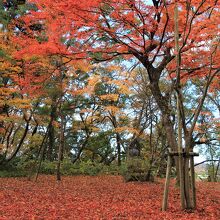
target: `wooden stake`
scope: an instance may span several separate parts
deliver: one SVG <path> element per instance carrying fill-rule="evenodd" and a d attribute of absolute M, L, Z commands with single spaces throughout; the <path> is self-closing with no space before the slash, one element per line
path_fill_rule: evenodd
<path fill-rule="evenodd" d="M 192 155 L 190 158 L 190 165 L 191 177 L 192 193 L 192 208 L 195 209 L 196 207 L 196 192 L 195 179 L 195 175 L 194 162 L 194 158 Z"/>
<path fill-rule="evenodd" d="M 192 209 L 191 199 L 190 196 L 191 198 L 190 193 L 190 185 L 189 170 L 189 160 L 190 160 L 188 156 L 184 158 L 184 182 L 185 180 L 184 184 L 185 194 L 186 207 L 184 208 L 188 209 Z"/>
<path fill-rule="evenodd" d="M 168 202 L 168 196 L 169 186 L 170 180 L 171 164 L 171 157 L 169 153 L 168 155 L 168 160 L 167 164 L 166 177 L 164 191 L 162 206 L 162 211 L 166 211 L 167 210 Z"/>
<path fill-rule="evenodd" d="M 179 165 L 179 175 L 180 189 L 181 205 L 182 209 L 185 209 L 185 197 L 184 188 L 185 190 L 184 183 L 184 178 L 182 154 L 182 122 L 180 106 L 180 95 L 178 91 L 177 92 L 177 107 L 178 127 L 178 151 L 179 155 L 178 159 Z M 179 43 L 179 28 L 178 21 L 179 17 L 178 12 L 178 6 L 176 1 L 175 4 L 174 14 L 175 26 L 175 40 L 176 60 L 176 81 L 178 88 L 180 85 L 180 67 L 181 61 Z"/>

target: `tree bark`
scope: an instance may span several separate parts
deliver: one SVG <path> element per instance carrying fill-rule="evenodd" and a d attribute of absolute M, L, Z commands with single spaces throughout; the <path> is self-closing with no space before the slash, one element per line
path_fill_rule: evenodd
<path fill-rule="evenodd" d="M 116 137 L 117 147 L 117 152 L 118 166 L 121 166 L 121 150 L 120 137 L 118 133 L 116 133 Z"/>
<path fill-rule="evenodd" d="M 154 82 L 150 84 L 150 87 L 151 91 L 162 114 L 162 119 L 163 127 L 165 128 L 166 132 L 166 136 L 168 144 L 172 151 L 176 151 L 178 150 L 176 138 L 173 124 L 171 120 L 171 112 L 169 107 L 168 102 L 164 96 L 161 93 L 158 83 Z M 175 157 L 175 162 L 177 174 L 177 182 L 179 182 L 179 164 L 178 157 Z"/>
<path fill-rule="evenodd" d="M 48 132 L 48 140 L 49 142 L 47 152 L 47 159 L 51 161 L 55 160 L 54 159 L 53 152 L 55 149 L 55 130 L 53 122 L 56 120 L 57 116 L 57 107 L 56 98 L 53 98 L 52 100 L 51 111 L 50 115 L 51 121 Z"/>
<path fill-rule="evenodd" d="M 61 120 L 60 129 L 60 140 L 58 154 L 57 170 L 57 180 L 60 181 L 61 179 L 61 174 L 60 170 L 61 162 L 63 156 L 64 144 L 64 118 L 62 113 L 60 113 Z"/>

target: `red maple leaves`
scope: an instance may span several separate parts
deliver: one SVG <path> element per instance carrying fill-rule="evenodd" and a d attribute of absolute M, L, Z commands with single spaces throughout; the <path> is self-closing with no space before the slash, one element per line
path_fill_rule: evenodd
<path fill-rule="evenodd" d="M 180 211 L 178 188 L 171 187 L 169 206 L 168 212 L 160 212 L 163 187 L 163 183 L 159 182 L 155 183 L 125 183 L 120 176 L 108 176 L 90 177 L 86 176 L 64 177 L 62 182 L 56 182 L 53 176 L 41 176 L 39 182 L 35 183 L 22 178 L 18 179 L 15 178 L 1 179 L 0 186 L 0 219 L 156 219 L 217 219 L 220 214 L 220 209 L 219 205 L 220 201 L 219 191 L 220 191 L 218 183 L 211 183 L 201 182 L 197 183 L 198 193 L 198 209 L 193 213 L 189 213 Z"/>

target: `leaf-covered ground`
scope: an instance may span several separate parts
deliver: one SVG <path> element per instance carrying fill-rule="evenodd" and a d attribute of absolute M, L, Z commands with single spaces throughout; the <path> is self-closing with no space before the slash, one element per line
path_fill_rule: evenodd
<path fill-rule="evenodd" d="M 121 177 L 115 176 L 106 176 L 94 177 L 84 176 L 64 177 L 62 182 L 56 182 L 54 176 L 41 176 L 37 183 L 29 181 L 24 178 L 0 178 L 0 220 L 7 219 L 22 219 L 26 220 L 31 219 L 70 219 L 74 220 L 93 219 L 155 219 L 216 219 L 220 219 L 220 183 L 215 183 L 199 182 L 197 185 L 198 209 L 193 213 L 180 211 L 180 206 L 178 189 L 171 186 L 169 201 L 169 210 L 166 212 L 160 212 L 163 187 L 163 182 L 151 183 L 125 183 Z"/>

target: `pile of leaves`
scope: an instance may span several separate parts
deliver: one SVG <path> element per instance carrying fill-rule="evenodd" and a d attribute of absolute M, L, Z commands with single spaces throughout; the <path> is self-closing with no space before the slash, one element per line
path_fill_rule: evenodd
<path fill-rule="evenodd" d="M 84 176 L 64 177 L 61 182 L 57 182 L 53 176 L 40 176 L 39 181 L 35 182 L 29 181 L 25 178 L 8 178 L 0 179 L 0 219 L 92 219 L 195 219 L 217 219 L 220 215 L 220 190 L 219 183 L 198 182 L 197 187 L 198 209 L 194 212 L 180 211 L 180 203 L 178 190 L 174 185 L 174 180 L 171 184 L 170 190 L 169 205 L 168 211 L 164 212 L 160 211 L 163 191 L 163 182 L 159 181 L 152 183 L 147 183 L 133 182 L 125 183 L 121 177 L 117 176 L 96 176 L 94 177 Z"/>

